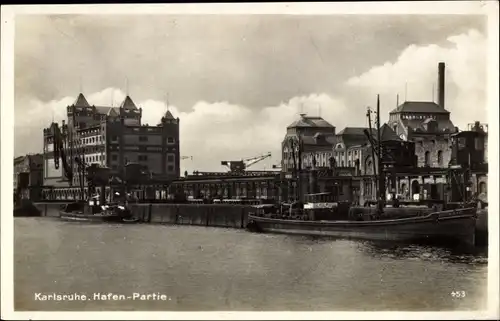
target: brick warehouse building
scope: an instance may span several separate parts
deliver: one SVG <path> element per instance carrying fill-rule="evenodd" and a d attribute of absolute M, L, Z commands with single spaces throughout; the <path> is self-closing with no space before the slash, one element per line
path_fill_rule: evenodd
<path fill-rule="evenodd" d="M 109 167 L 113 175 L 122 176 L 124 166 L 129 162 L 136 162 L 140 164 L 154 177 L 165 180 L 172 180 L 180 177 L 179 126 L 180 120 L 167 111 L 156 127 L 141 123 L 142 109 L 137 107 L 128 95 L 119 107 L 91 106 L 81 92 L 73 105 L 67 107 L 67 120 L 62 122 L 61 131 L 64 138 L 64 145 L 68 161 L 75 174 L 72 183 L 73 187 L 68 189 L 70 183 L 63 181 L 63 166 L 55 169 L 53 148 L 54 138 L 52 127 L 44 129 L 43 160 L 45 193 L 51 192 L 55 198 L 70 198 L 79 197 L 80 176 L 76 174 L 78 165 L 70 157 L 76 155 L 80 156 L 87 166 L 95 163 Z"/>

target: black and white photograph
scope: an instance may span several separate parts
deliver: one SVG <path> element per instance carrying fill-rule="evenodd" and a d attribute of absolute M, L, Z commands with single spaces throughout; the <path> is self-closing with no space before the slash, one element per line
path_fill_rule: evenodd
<path fill-rule="evenodd" d="M 123 4 L 2 6 L 1 150 L 2 168 L 2 319 L 254 319 L 499 319 L 498 254 L 498 1 L 400 2 L 176 4 Z"/>

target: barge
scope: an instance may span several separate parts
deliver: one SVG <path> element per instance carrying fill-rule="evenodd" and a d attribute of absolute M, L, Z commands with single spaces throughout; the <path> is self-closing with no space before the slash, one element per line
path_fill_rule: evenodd
<path fill-rule="evenodd" d="M 262 232 L 334 237 L 352 239 L 375 240 L 391 240 L 403 242 L 423 242 L 475 245 L 476 208 L 472 207 L 443 211 L 409 217 L 398 218 L 382 217 L 373 217 L 366 220 L 360 217 L 354 218 L 335 219 L 335 216 L 344 216 L 336 211 L 333 206 L 329 211 L 331 218 L 318 220 L 310 219 L 312 213 L 306 208 L 300 208 L 286 214 L 271 205 L 259 205 L 254 207 L 254 211 L 248 216 L 249 222 L 247 228 L 254 232 Z"/>

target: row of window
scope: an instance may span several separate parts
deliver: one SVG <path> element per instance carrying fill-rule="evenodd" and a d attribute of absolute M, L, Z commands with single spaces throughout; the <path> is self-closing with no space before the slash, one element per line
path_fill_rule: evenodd
<path fill-rule="evenodd" d="M 403 115 L 402 114 L 401 119 L 415 120 L 419 120 L 432 119 L 434 119 L 435 121 L 436 117 L 435 115 Z"/>
<path fill-rule="evenodd" d="M 78 141 L 79 144 L 91 144 L 99 142 L 101 143 L 105 141 L 104 136 L 95 136 L 93 137 L 83 138 Z"/>
<path fill-rule="evenodd" d="M 138 155 L 138 161 L 148 161 L 148 155 Z M 175 156 L 173 155 L 167 155 L 167 162 L 171 163 L 175 161 Z M 113 161 L 117 161 L 118 159 L 118 155 L 116 154 L 112 154 L 111 156 L 111 160 Z"/>
<path fill-rule="evenodd" d="M 424 166 L 432 166 L 431 157 L 431 153 L 430 151 L 426 151 L 424 155 Z M 437 166 L 440 167 L 444 165 L 443 162 L 443 153 L 440 149 L 438 152 L 437 150 Z"/>
<path fill-rule="evenodd" d="M 148 140 L 148 136 L 139 136 L 138 139 L 141 142 L 147 142 Z M 173 137 L 167 137 L 167 143 L 170 144 L 174 144 L 175 142 L 175 138 Z M 118 141 L 118 136 L 111 136 L 111 141 L 113 142 Z"/>
<path fill-rule="evenodd" d="M 105 155 L 97 155 L 95 156 L 85 156 L 85 162 L 87 163 L 98 162 L 105 161 Z"/>
<path fill-rule="evenodd" d="M 167 171 L 170 172 L 174 172 L 175 170 L 174 166 L 172 165 L 168 165 L 167 167 Z M 114 170 L 118 170 L 118 165 L 114 164 L 115 165 L 111 165 L 111 169 Z M 143 167 L 147 170 L 148 167 L 146 166 Z"/>

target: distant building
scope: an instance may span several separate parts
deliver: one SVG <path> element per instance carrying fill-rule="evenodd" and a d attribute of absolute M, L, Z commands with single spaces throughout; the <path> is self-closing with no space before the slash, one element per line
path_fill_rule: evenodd
<path fill-rule="evenodd" d="M 19 187 L 23 197 L 33 199 L 31 200 L 36 200 L 40 195 L 41 188 L 43 184 L 43 154 L 34 154 L 32 155 L 27 155 L 16 157 L 14 161 L 13 190 L 16 191 Z"/>
<path fill-rule="evenodd" d="M 423 101 L 406 101 L 390 112 L 390 116 L 389 123 L 391 127 L 402 140 L 414 141 L 416 144 L 416 154 L 418 157 L 418 167 L 424 167 L 443 168 L 447 167 L 451 157 L 450 150 L 450 135 L 459 131 L 450 120 L 450 112 L 445 109 L 445 63 L 439 63 L 438 68 L 438 103 Z"/>
<path fill-rule="evenodd" d="M 472 170 L 472 191 L 478 198 L 484 202 L 488 202 L 487 192 L 488 188 L 488 125 L 477 122 L 468 125 L 468 130 L 481 133 L 475 137 L 474 146 L 475 151 L 478 155 L 479 162 L 481 165 Z"/>
<path fill-rule="evenodd" d="M 122 175 L 124 167 L 128 162 L 135 162 L 140 164 L 153 176 L 168 179 L 175 179 L 180 176 L 179 129 L 179 118 L 175 118 L 168 110 L 156 126 L 141 123 L 142 113 L 142 108 L 138 108 L 128 95 L 119 107 L 99 106 L 90 105 L 81 92 L 73 105 L 67 107 L 67 120 L 62 123 L 61 130 L 65 138 L 64 144 L 67 156 L 67 160 L 74 173 L 73 181 L 74 193 L 79 193 L 80 177 L 77 173 L 78 167 L 73 157 L 80 156 L 86 165 L 97 164 L 109 167 L 114 175 Z M 68 187 L 68 182 L 63 182 L 63 166 L 55 168 L 53 150 L 54 137 L 51 127 L 44 129 L 44 177 L 45 185 L 57 187 Z"/>
<path fill-rule="evenodd" d="M 365 132 L 370 133 L 370 129 L 363 127 L 346 127 L 336 135 L 336 143 L 333 149 L 336 167 L 341 168 L 350 168 L 350 172 L 354 179 L 351 185 L 353 200 L 361 202 L 367 199 L 371 199 L 375 197 L 375 183 L 374 175 L 377 164 L 377 157 L 373 155 L 371 144 Z M 387 124 L 383 124 L 380 129 L 380 133 L 381 141 L 396 140 L 401 140 L 391 128 Z M 372 134 L 373 138 L 377 139 L 377 129 L 372 129 Z"/>
<path fill-rule="evenodd" d="M 298 155 L 297 151 L 292 142 L 293 141 L 300 142 L 302 151 L 301 166 L 303 168 L 311 167 L 313 162 L 313 157 L 315 158 L 318 166 L 325 167 L 329 165 L 329 159 L 333 156 L 332 147 L 335 143 L 335 127 L 322 118 L 317 116 L 308 116 L 302 113 L 299 118 L 287 127 L 287 131 L 282 143 L 282 171 L 286 172 L 291 171 L 294 167 L 294 156 Z M 298 157 L 295 161 L 298 162 Z M 296 164 L 297 168 L 300 165 Z"/>

